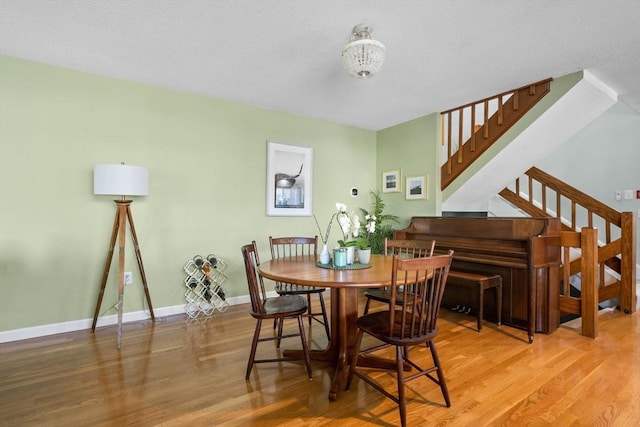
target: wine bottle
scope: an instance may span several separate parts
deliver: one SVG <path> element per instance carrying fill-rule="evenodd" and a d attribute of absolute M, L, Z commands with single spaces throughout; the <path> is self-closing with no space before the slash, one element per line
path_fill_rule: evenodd
<path fill-rule="evenodd" d="M 213 268 L 215 268 L 218 262 L 217 258 L 212 254 L 211 254 L 207 256 L 207 260 Z"/>
<path fill-rule="evenodd" d="M 199 255 L 197 255 L 193 257 L 193 261 L 195 265 L 199 268 L 202 268 L 203 264 L 204 266 L 204 261 L 202 257 Z"/>

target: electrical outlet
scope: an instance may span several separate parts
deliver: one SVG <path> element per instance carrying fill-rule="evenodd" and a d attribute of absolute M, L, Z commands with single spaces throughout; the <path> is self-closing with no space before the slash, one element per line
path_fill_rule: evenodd
<path fill-rule="evenodd" d="M 124 284 L 127 285 L 131 284 L 132 282 L 132 272 L 125 272 L 124 275 Z"/>

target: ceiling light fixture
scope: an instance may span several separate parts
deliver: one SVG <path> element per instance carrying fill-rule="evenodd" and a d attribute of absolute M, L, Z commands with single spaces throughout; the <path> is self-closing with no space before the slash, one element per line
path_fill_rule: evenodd
<path fill-rule="evenodd" d="M 371 38 L 372 28 L 366 24 L 359 24 L 353 28 L 350 41 L 344 48 L 342 54 L 343 64 L 347 72 L 351 75 L 358 78 L 366 78 L 371 76 L 379 71 L 383 64 L 385 56 L 385 46 L 381 43 Z"/>

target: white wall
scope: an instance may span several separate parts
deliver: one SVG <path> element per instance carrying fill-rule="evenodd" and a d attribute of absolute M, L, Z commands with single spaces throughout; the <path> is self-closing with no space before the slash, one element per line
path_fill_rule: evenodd
<path fill-rule="evenodd" d="M 640 190 L 640 115 L 622 103 L 618 102 L 586 127 L 548 156 L 536 164 L 537 167 L 615 209 L 621 212 L 631 211 L 640 214 L 640 199 L 615 201 L 615 190 L 632 189 L 635 198 L 636 190 Z M 636 255 L 640 257 L 640 239 L 637 239 Z"/>

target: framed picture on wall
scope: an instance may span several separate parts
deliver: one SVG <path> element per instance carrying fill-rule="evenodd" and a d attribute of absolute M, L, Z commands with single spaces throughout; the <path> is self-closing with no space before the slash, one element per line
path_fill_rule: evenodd
<path fill-rule="evenodd" d="M 406 184 L 405 188 L 406 194 L 405 199 L 410 200 L 427 199 L 427 179 L 425 175 L 420 176 L 414 176 L 406 178 Z"/>
<path fill-rule="evenodd" d="M 397 192 L 401 192 L 400 170 L 395 170 L 391 171 L 387 171 L 382 173 L 382 192 L 384 193 Z"/>
<path fill-rule="evenodd" d="M 268 140 L 266 190 L 266 212 L 268 216 L 312 216 L 311 198 L 312 188 L 312 148 L 285 144 Z"/>

